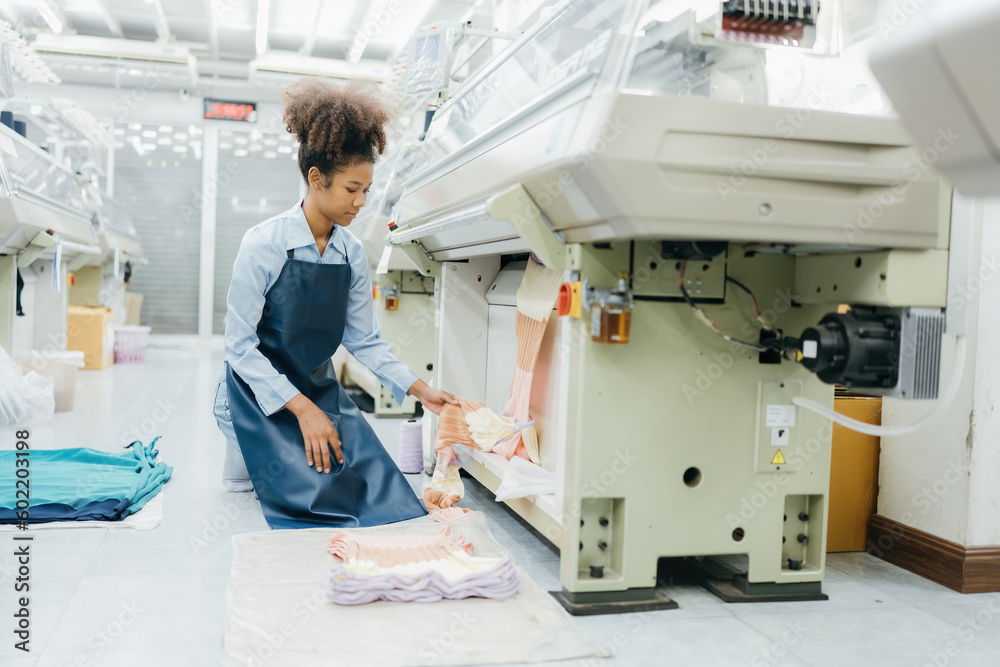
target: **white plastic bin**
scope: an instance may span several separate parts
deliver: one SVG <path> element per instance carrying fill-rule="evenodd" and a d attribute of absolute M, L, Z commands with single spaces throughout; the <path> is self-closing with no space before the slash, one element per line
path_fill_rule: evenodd
<path fill-rule="evenodd" d="M 138 325 L 115 326 L 115 363 L 144 363 L 151 327 Z"/>
<path fill-rule="evenodd" d="M 46 377 L 54 378 L 55 413 L 73 410 L 75 395 L 78 369 L 84 366 L 84 351 L 45 351 L 31 350 L 19 353 L 16 357 L 17 362 L 21 364 L 25 371 L 34 371 Z"/>

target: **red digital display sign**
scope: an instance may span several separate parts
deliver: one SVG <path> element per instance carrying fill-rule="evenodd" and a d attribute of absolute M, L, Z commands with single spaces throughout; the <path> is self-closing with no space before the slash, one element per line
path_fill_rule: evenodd
<path fill-rule="evenodd" d="M 215 119 L 250 122 L 255 122 L 256 118 L 256 105 L 252 103 L 204 99 L 204 118 L 209 119 Z"/>

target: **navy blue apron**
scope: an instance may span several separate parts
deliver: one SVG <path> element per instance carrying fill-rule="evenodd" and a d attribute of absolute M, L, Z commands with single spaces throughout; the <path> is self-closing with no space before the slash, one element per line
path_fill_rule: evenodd
<path fill-rule="evenodd" d="M 273 366 L 331 419 L 339 435 L 344 463 L 339 465 L 330 449 L 331 473 L 323 473 L 308 465 L 298 418 L 286 408 L 268 416 L 262 412 L 249 385 L 227 365 L 226 373 L 234 431 L 267 522 L 273 529 L 327 526 L 344 527 L 380 525 L 426 515 L 421 503 L 354 403 L 344 392 L 336 378 L 331 357 L 341 343 L 345 326 L 352 271 L 349 264 L 321 264 L 294 259 L 290 250 L 277 280 L 268 292 L 257 332 L 260 342 L 258 348 Z"/>

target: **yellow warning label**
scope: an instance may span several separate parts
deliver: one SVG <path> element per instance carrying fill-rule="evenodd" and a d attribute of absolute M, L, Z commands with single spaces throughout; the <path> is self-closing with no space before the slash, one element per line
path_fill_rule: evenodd
<path fill-rule="evenodd" d="M 771 460 L 770 462 L 771 464 L 780 465 L 786 464 L 786 461 L 782 454 L 781 450 L 779 449 Z"/>

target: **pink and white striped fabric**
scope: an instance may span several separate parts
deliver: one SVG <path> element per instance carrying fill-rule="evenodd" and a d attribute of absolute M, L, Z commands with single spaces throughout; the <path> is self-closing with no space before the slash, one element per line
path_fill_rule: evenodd
<path fill-rule="evenodd" d="M 473 545 L 444 525 L 436 535 L 408 534 L 381 535 L 344 530 L 338 531 L 328 540 L 328 549 L 338 563 L 331 569 L 326 596 L 337 605 L 358 605 L 380 600 L 406 602 L 431 602 L 443 599 L 460 599 L 469 597 L 502 598 L 516 594 L 520 583 L 518 572 L 509 553 L 499 557 L 472 556 Z"/>

